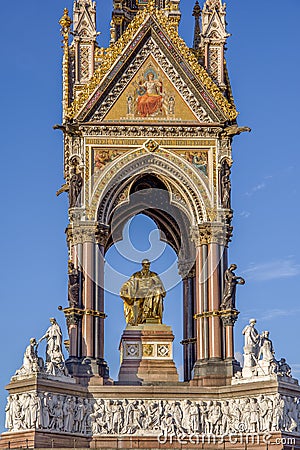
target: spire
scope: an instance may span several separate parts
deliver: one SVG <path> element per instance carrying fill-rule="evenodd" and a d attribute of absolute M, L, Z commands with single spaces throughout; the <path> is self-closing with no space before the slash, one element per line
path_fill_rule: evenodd
<path fill-rule="evenodd" d="M 204 65 L 211 77 L 219 86 L 222 90 L 226 88 L 225 71 L 225 60 L 224 55 L 226 42 L 229 35 L 226 30 L 226 4 L 221 0 L 206 0 L 203 7 L 202 14 L 202 25 L 201 42 L 200 44 L 202 53 L 204 56 Z"/>
<path fill-rule="evenodd" d="M 73 10 L 73 33 L 74 39 L 73 44 L 74 48 L 75 70 L 74 78 L 75 85 L 86 84 L 92 76 L 94 72 L 94 54 L 96 43 L 97 32 L 96 27 L 96 2 L 91 0 L 75 0 Z"/>
<path fill-rule="evenodd" d="M 201 30 L 200 25 L 201 9 L 198 0 L 196 0 L 196 2 L 193 10 L 193 14 L 192 14 L 195 18 L 194 37 L 193 44 L 193 48 L 195 51 L 199 50 L 201 39 Z"/>
<path fill-rule="evenodd" d="M 64 51 L 63 56 L 63 118 L 65 117 L 66 111 L 69 105 L 70 96 L 69 73 L 69 39 L 70 29 L 72 22 L 71 18 L 69 16 L 68 8 L 64 8 L 64 13 L 62 17 L 59 22 L 61 26 L 61 33 L 63 37 L 63 47 Z"/>
<path fill-rule="evenodd" d="M 150 11 L 153 8 L 163 10 L 168 18 L 169 22 L 173 24 L 177 30 L 180 21 L 181 15 L 179 8 L 180 0 L 113 0 L 113 9 L 111 25 L 111 43 L 112 43 L 119 39 L 126 29 L 128 25 L 133 19 L 139 10 L 146 8 Z"/>

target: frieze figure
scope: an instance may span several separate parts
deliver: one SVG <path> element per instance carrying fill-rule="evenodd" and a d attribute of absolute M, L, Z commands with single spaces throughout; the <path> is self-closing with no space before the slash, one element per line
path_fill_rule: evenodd
<path fill-rule="evenodd" d="M 225 310 L 236 309 L 236 285 L 245 285 L 245 280 L 241 277 L 237 277 L 234 272 L 237 268 L 236 264 L 231 264 L 229 268 L 225 270 L 224 277 L 224 290 L 223 299 L 221 304 L 220 309 Z"/>
<path fill-rule="evenodd" d="M 300 429 L 299 416 L 300 411 L 299 398 L 282 396 L 280 394 L 237 399 L 196 401 L 187 399 L 174 401 L 163 400 L 91 399 L 44 392 L 30 392 L 21 394 L 13 394 L 8 397 L 6 409 L 6 426 L 9 431 L 15 431 L 32 429 L 51 430 L 61 434 L 65 433 L 88 436 L 92 434 L 113 435 L 127 435 L 178 436 L 202 433 L 221 436 L 233 433 L 241 432 L 240 427 L 243 423 L 243 432 L 251 433 L 287 431 L 292 432 Z M 49 418 L 45 418 L 45 411 L 49 411 Z"/>
<path fill-rule="evenodd" d="M 128 281 L 124 283 L 120 291 L 120 295 L 124 302 L 124 313 L 127 324 L 136 325 L 149 322 L 162 323 L 163 307 L 163 300 L 166 294 L 163 284 L 158 275 L 154 272 L 150 272 L 150 262 L 146 259 L 142 261 L 142 270 L 133 274 Z"/>

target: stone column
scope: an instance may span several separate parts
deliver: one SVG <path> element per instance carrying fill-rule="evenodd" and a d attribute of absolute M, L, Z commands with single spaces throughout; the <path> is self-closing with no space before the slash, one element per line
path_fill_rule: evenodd
<path fill-rule="evenodd" d="M 192 383 L 203 385 L 220 385 L 226 383 L 227 374 L 227 370 L 224 358 L 225 352 L 223 345 L 224 341 L 220 307 L 222 298 L 222 285 L 221 268 L 225 263 L 224 248 L 227 244 L 226 237 L 226 227 L 221 223 L 216 222 L 214 223 L 207 223 L 198 225 L 193 231 L 192 238 L 197 248 L 196 267 L 196 312 L 195 317 L 197 324 L 197 360 L 194 367 L 194 375 Z"/>
<path fill-rule="evenodd" d="M 75 360 L 81 357 L 82 351 L 81 333 L 82 327 L 82 267 L 81 263 L 82 259 L 82 245 L 75 240 L 74 239 L 72 227 L 70 226 L 67 230 L 67 241 L 69 252 L 69 263 L 73 264 L 75 269 L 79 270 L 79 286 L 78 305 L 73 305 L 69 304 L 69 306 L 63 310 L 66 316 L 69 338 L 69 355 L 72 360 Z M 68 274 L 71 273 L 69 268 Z"/>
<path fill-rule="evenodd" d="M 210 313 L 209 320 L 209 358 L 220 359 L 222 355 L 221 326 L 220 319 L 218 312 L 220 308 L 221 300 L 220 272 L 220 255 L 218 243 L 211 242 L 208 247 L 208 273 L 209 303 L 209 309 Z"/>
<path fill-rule="evenodd" d="M 240 312 L 236 310 L 233 310 L 229 311 L 223 313 L 221 317 L 223 323 L 225 339 L 224 348 L 225 346 L 225 352 L 224 356 L 227 361 L 234 361 L 234 332 L 233 334 L 234 325 L 238 317 L 239 313 Z"/>
<path fill-rule="evenodd" d="M 104 308 L 104 258 L 105 246 L 108 235 L 108 227 L 93 222 L 79 221 L 69 226 L 68 232 L 71 245 L 71 256 L 74 261 L 74 265 L 82 272 L 80 293 L 80 297 L 78 307 L 66 308 L 64 310 L 67 320 L 70 339 L 70 359 L 69 364 L 73 373 L 80 377 L 90 376 L 91 373 L 103 377 L 108 378 L 108 368 L 104 358 L 104 321 L 105 317 Z M 77 358 L 78 367 L 73 367 L 76 362 Z"/>
<path fill-rule="evenodd" d="M 104 359 L 104 322 L 106 316 L 104 312 L 104 265 L 105 261 L 104 257 L 105 253 L 105 247 L 108 237 L 108 227 L 100 224 L 98 226 L 96 238 L 97 245 L 95 257 L 95 357 L 99 366 L 100 375 L 105 376 L 108 370 L 107 365 Z"/>
<path fill-rule="evenodd" d="M 195 304 L 194 297 L 195 299 L 195 269 L 190 270 L 193 264 L 193 261 L 178 264 L 180 273 L 183 278 L 183 340 L 180 342 L 183 346 L 184 374 L 184 381 L 189 381 L 192 376 L 192 372 L 195 361 L 195 351 L 196 337 L 194 324 Z"/>
<path fill-rule="evenodd" d="M 224 273 L 228 266 L 228 251 L 227 247 L 224 246 L 220 246 L 220 253 L 221 251 L 220 258 L 220 275 L 219 273 L 220 279 L 220 285 L 221 291 L 220 295 L 222 301 L 223 298 L 224 292 Z M 223 323 L 221 332 L 222 334 L 222 340 L 223 344 L 222 348 L 222 352 L 223 358 L 226 354 L 226 345 L 227 339 L 226 334 L 226 330 Z"/>
<path fill-rule="evenodd" d="M 208 283 L 207 244 L 207 240 L 204 239 L 201 232 L 197 227 L 192 238 L 196 246 L 196 259 L 195 302 L 196 316 L 195 314 L 196 324 L 196 354 L 197 362 L 196 366 L 201 362 L 209 358 L 209 329 L 208 318 L 205 316 L 208 311 Z M 194 376 L 197 376 L 197 367 L 195 366 Z"/>
<path fill-rule="evenodd" d="M 95 244 L 92 242 L 83 242 L 83 275 L 84 279 L 83 288 L 83 307 L 84 311 L 83 322 L 82 345 L 82 350 L 83 356 L 91 358 L 95 358 L 94 345 L 94 317 L 93 312 L 95 308 L 94 304 L 95 288 L 94 280 L 95 274 L 95 266 L 94 262 L 95 256 Z"/>

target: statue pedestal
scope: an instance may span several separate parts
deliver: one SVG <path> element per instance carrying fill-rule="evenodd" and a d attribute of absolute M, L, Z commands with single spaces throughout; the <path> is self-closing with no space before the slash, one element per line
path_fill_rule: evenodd
<path fill-rule="evenodd" d="M 121 360 L 121 365 L 118 380 L 118 384 L 129 385 L 141 385 L 166 383 L 170 384 L 179 382 L 177 370 L 173 358 L 173 343 L 174 337 L 171 327 L 163 324 L 143 324 L 136 326 L 128 325 L 123 333 L 120 344 Z"/>

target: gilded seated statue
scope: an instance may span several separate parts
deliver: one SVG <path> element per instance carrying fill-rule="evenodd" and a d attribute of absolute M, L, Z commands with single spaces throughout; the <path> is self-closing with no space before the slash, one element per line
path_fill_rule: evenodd
<path fill-rule="evenodd" d="M 137 325 L 145 323 L 162 323 L 163 307 L 163 300 L 166 294 L 162 281 L 156 273 L 150 271 L 150 262 L 146 259 L 142 261 L 142 270 L 133 274 L 128 281 L 124 283 L 121 289 L 120 295 L 124 302 L 124 313 L 127 324 L 133 325 Z"/>

